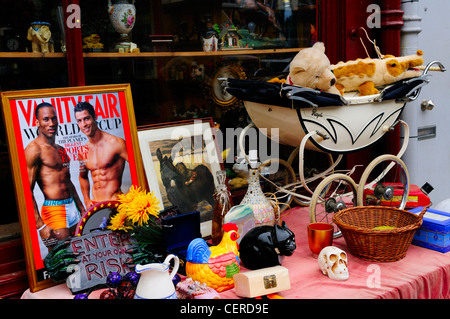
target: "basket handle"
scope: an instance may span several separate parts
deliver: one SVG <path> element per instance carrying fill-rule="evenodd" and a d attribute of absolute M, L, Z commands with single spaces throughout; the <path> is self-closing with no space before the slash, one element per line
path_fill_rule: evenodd
<path fill-rule="evenodd" d="M 427 210 L 431 205 L 431 204 L 428 205 L 423 207 L 422 211 L 419 213 L 417 222 L 415 224 L 419 226 L 421 226 L 421 225 L 423 221 L 423 217 L 425 214 Z"/>

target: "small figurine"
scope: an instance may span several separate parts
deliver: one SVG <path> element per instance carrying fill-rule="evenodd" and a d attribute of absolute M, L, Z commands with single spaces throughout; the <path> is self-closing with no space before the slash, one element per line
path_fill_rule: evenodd
<path fill-rule="evenodd" d="M 271 226 L 265 225 L 255 227 L 245 234 L 240 243 L 239 251 L 242 262 L 245 267 L 252 270 L 281 265 L 282 264 L 281 259 L 282 256 L 291 256 L 296 248 L 295 235 L 286 225 L 283 220 L 281 227 L 280 225 Z"/>
<path fill-rule="evenodd" d="M 27 38 L 32 44 L 32 52 L 41 52 L 43 53 L 54 52 L 53 46 L 50 41 L 51 39 L 50 23 L 46 22 L 32 22 L 30 27 L 28 30 Z"/>
<path fill-rule="evenodd" d="M 223 226 L 224 234 L 220 243 L 216 246 L 209 247 L 205 241 L 201 238 L 197 238 L 191 241 L 187 249 L 186 268 L 186 272 L 187 276 L 198 282 L 203 283 L 219 292 L 233 288 L 234 284 L 233 275 L 240 272 L 240 264 L 238 246 L 236 241 L 239 237 L 236 224 L 228 223 Z"/>
<path fill-rule="evenodd" d="M 334 246 L 327 246 L 321 250 L 318 257 L 318 261 L 320 269 L 324 275 L 328 275 L 329 279 L 340 280 L 347 280 L 349 276 L 347 265 L 347 254 L 342 250 Z"/>
<path fill-rule="evenodd" d="M 101 51 L 104 47 L 104 46 L 100 41 L 100 36 L 97 34 L 90 34 L 92 35 L 83 38 L 83 49 L 97 51 Z"/>
<path fill-rule="evenodd" d="M 212 51 L 217 51 L 219 47 L 219 35 L 216 29 L 213 27 L 212 22 L 209 18 L 206 23 L 206 30 L 202 36 L 201 37 L 203 47 L 203 51 L 207 52 Z"/>

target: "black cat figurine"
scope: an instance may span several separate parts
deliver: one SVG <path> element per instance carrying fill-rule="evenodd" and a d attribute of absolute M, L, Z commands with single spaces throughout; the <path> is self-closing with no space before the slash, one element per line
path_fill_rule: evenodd
<path fill-rule="evenodd" d="M 251 270 L 281 265 L 281 256 L 291 256 L 296 248 L 295 237 L 294 233 L 286 226 L 285 222 L 282 222 L 282 225 L 268 226 L 259 226 L 255 227 L 246 233 L 239 244 L 240 259 L 245 267 Z"/>

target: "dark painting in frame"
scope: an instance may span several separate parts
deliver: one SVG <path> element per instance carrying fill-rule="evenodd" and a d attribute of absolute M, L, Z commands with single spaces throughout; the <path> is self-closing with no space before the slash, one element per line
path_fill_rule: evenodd
<path fill-rule="evenodd" d="M 210 201 L 216 191 L 217 181 L 216 173 L 224 168 L 216 134 L 216 130 L 212 118 L 200 118 L 138 127 L 138 136 L 144 169 L 149 190 L 154 192 L 155 196 L 159 199 L 163 208 L 177 205 L 183 214 L 196 210 L 200 211 L 201 233 L 203 238 L 211 235 L 213 213 L 215 202 Z"/>

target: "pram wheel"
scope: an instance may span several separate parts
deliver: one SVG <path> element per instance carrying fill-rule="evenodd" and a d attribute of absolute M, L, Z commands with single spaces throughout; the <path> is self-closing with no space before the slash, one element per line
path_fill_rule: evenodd
<path fill-rule="evenodd" d="M 294 196 L 290 193 L 293 189 L 293 184 L 295 183 L 296 179 L 295 173 L 291 166 L 284 160 L 280 159 L 268 159 L 262 163 L 259 167 L 261 177 L 260 180 L 264 193 L 270 196 L 270 194 L 275 195 L 281 212 L 289 208 Z"/>
<path fill-rule="evenodd" d="M 357 186 L 352 178 L 344 174 L 338 173 L 329 176 L 322 180 L 317 187 L 312 195 L 310 209 L 310 223 L 321 222 L 328 223 L 334 225 L 335 228 L 333 237 L 336 238 L 341 236 L 342 234 L 337 225 L 333 223 L 333 217 L 335 213 L 343 209 L 355 206 L 357 191 Z"/>
<path fill-rule="evenodd" d="M 362 174 L 358 188 L 357 201 L 358 206 L 381 205 L 403 209 L 405 208 L 408 199 L 409 189 L 409 175 L 405 164 L 399 157 L 387 154 L 388 155 L 382 155 L 374 159 L 366 168 Z"/>
<path fill-rule="evenodd" d="M 304 206 L 309 206 L 311 202 L 311 197 L 316 186 L 322 181 L 324 177 L 334 172 L 334 161 L 333 156 L 329 153 L 324 153 L 311 150 L 305 150 L 303 156 L 300 156 L 299 151 L 299 147 L 297 147 L 291 153 L 287 161 L 295 171 L 294 167 L 298 169 L 296 172 L 297 184 L 294 188 L 296 195 L 293 196 L 293 200 L 297 205 Z M 303 159 L 303 166 L 299 167 L 299 158 Z M 305 185 L 302 184 L 302 176 L 304 179 Z"/>

